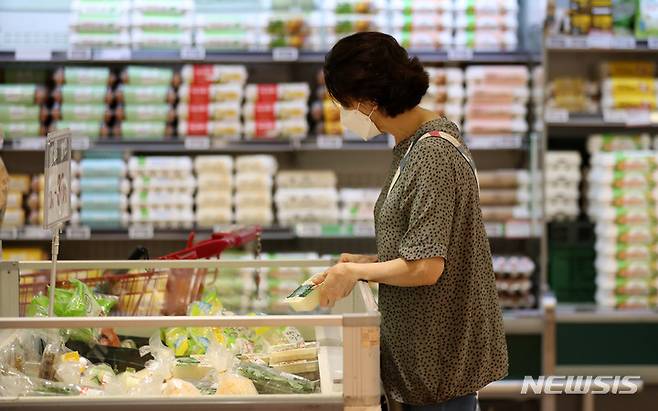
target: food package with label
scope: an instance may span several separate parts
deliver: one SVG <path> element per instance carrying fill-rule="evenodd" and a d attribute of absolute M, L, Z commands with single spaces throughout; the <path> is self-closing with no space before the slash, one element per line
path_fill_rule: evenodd
<path fill-rule="evenodd" d="M 189 64 L 183 66 L 180 73 L 183 82 L 187 84 L 195 84 L 199 85 L 216 83 L 225 84 L 238 84 L 243 85 L 246 83 L 248 74 L 245 65 L 231 65 Z"/>
<path fill-rule="evenodd" d="M 131 186 L 125 178 L 128 166 L 122 158 L 82 158 L 75 174 L 79 174 L 79 187 L 73 186 L 73 191 L 79 193 L 80 203 L 80 224 L 95 228 L 119 228 L 128 224 L 127 213 L 129 203 L 127 194 Z"/>
<path fill-rule="evenodd" d="M 496 286 L 501 304 L 505 308 L 533 308 L 536 300 L 532 292 L 534 286 L 533 281 L 533 275 L 536 269 L 535 263 L 528 256 L 493 256 L 493 263 L 494 271 L 496 278 Z"/>
<path fill-rule="evenodd" d="M 9 139 L 21 137 L 35 137 L 45 135 L 48 118 L 48 111 L 44 105 L 47 99 L 47 93 L 45 89 L 34 85 L 24 84 L 2 84 L 0 87 L 0 130 L 5 138 Z"/>
<path fill-rule="evenodd" d="M 654 110 L 658 104 L 658 97 L 656 85 L 656 72 L 655 63 L 638 61 L 609 61 L 601 65 L 602 80 L 601 91 L 601 106 L 603 111 L 610 110 L 643 109 Z"/>
<path fill-rule="evenodd" d="M 548 88 L 546 106 L 549 109 L 562 109 L 572 113 L 594 113 L 598 111 L 598 105 L 595 98 L 599 89 L 596 83 L 591 82 L 581 77 L 576 77 L 560 76 L 550 81 Z"/>
<path fill-rule="evenodd" d="M 234 83 L 218 84 L 189 84 L 185 83 L 179 88 L 178 92 L 179 98 L 181 103 L 187 103 L 191 105 L 200 104 L 207 104 L 211 102 L 234 101 L 240 101 L 244 95 L 243 85 Z"/>
<path fill-rule="evenodd" d="M 266 120 L 246 121 L 244 125 L 244 137 L 249 140 L 260 139 L 304 139 L 308 134 L 308 122 L 304 116 L 299 118 L 291 118 L 283 120 Z"/>
<path fill-rule="evenodd" d="M 90 0 L 73 0 L 71 4 L 71 10 L 69 22 L 69 44 L 73 49 L 85 47 L 119 47 L 129 45 L 130 9 L 130 1 L 114 1 L 110 2 Z"/>
<path fill-rule="evenodd" d="M 591 169 L 588 175 L 588 195 L 589 205 L 588 214 L 595 222 L 596 243 L 595 247 L 596 255 L 595 266 L 597 273 L 597 303 L 602 306 L 616 308 L 636 308 L 640 306 L 646 308 L 649 299 L 655 292 L 654 285 L 657 273 L 655 247 L 658 240 L 658 229 L 656 223 L 656 198 L 654 179 L 656 161 L 655 153 L 651 151 L 634 151 L 614 152 L 594 152 L 591 158 Z"/>
<path fill-rule="evenodd" d="M 275 200 L 277 207 L 279 222 L 286 225 L 301 222 L 313 222 L 317 218 L 318 222 L 337 222 L 338 208 L 337 178 L 333 171 L 315 170 L 317 171 L 282 171 L 278 173 L 276 179 L 277 189 Z M 325 212 L 312 213 L 308 211 L 314 208 Z M 285 223 L 281 220 L 285 219 Z"/>
<path fill-rule="evenodd" d="M 229 224 L 233 221 L 233 212 L 232 208 L 233 200 L 233 173 L 234 161 L 232 157 L 223 155 L 205 155 L 194 158 L 194 167 L 198 182 L 198 187 L 195 199 L 196 209 L 196 220 L 197 226 L 204 228 L 211 228 L 216 225 Z"/>
<path fill-rule="evenodd" d="M 456 49 L 496 50 L 516 50 L 519 41 L 517 36 L 519 7 L 516 0 L 487 1 L 479 0 L 475 1 L 469 0 L 460 0 L 453 3 L 454 13 L 454 21 L 453 26 L 455 30 L 453 45 Z"/>
<path fill-rule="evenodd" d="M 651 139 L 650 135 L 646 133 L 638 134 L 633 134 L 606 133 L 602 134 L 598 134 L 590 135 L 587 142 L 587 148 L 589 153 L 592 154 L 601 151 L 607 152 L 614 151 L 624 151 L 647 150 L 651 148 Z"/>
<path fill-rule="evenodd" d="M 545 201 L 547 208 L 552 213 L 547 212 L 545 217 L 549 220 L 576 220 L 578 213 L 579 185 L 581 181 L 581 156 L 579 152 L 573 151 L 550 151 L 546 154 L 545 161 Z"/>
<path fill-rule="evenodd" d="M 343 188 L 339 190 L 340 214 L 340 220 L 345 223 L 364 222 L 370 223 L 374 222 L 374 212 L 375 204 L 380 194 L 380 189 L 374 188 Z"/>
<path fill-rule="evenodd" d="M 384 1 L 378 0 L 332 0 L 321 2 L 322 7 L 325 11 L 324 16 L 324 20 L 326 25 L 325 32 L 330 33 L 338 37 L 342 37 L 356 32 L 373 31 L 383 31 L 386 26 L 386 5 Z M 327 37 L 325 47 L 330 47 L 337 39 L 333 37 Z"/>
<path fill-rule="evenodd" d="M 245 97 L 247 101 L 254 102 L 294 101 L 295 100 L 308 101 L 310 90 L 308 83 L 269 83 L 267 84 L 248 84 L 245 89 Z"/>

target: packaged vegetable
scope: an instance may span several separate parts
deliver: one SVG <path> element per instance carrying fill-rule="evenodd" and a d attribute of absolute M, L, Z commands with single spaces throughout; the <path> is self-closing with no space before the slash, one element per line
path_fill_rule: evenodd
<path fill-rule="evenodd" d="M 318 387 L 318 382 L 311 381 L 299 376 L 278 371 L 268 367 L 248 362 L 242 362 L 238 367 L 239 374 L 251 380 L 256 388 L 259 394 L 305 394 L 314 393 Z"/>
<path fill-rule="evenodd" d="M 259 395 L 253 382 L 249 378 L 231 373 L 221 373 L 218 379 L 218 387 L 215 395 Z"/>

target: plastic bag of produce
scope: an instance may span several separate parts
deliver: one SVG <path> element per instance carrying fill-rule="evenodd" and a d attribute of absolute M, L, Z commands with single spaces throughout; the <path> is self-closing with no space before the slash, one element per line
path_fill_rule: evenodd
<path fill-rule="evenodd" d="M 172 378 L 162 385 L 162 394 L 166 396 L 178 397 L 193 396 L 200 396 L 201 394 L 197 388 L 192 384 L 188 382 L 181 379 L 176 378 Z"/>
<path fill-rule="evenodd" d="M 238 373 L 243 376 L 250 379 L 254 384 L 259 394 L 306 394 L 315 392 L 320 384 L 316 381 L 311 381 L 305 378 L 272 369 L 272 368 L 248 362 L 242 362 L 238 367 Z"/>
<path fill-rule="evenodd" d="M 218 379 L 218 387 L 215 395 L 258 395 L 258 392 L 253 382 L 249 378 L 231 373 L 221 373 Z"/>

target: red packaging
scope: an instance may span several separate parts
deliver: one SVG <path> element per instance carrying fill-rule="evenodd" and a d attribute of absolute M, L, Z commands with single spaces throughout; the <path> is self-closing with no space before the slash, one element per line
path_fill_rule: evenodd
<path fill-rule="evenodd" d="M 278 84 L 259 84 L 257 88 L 257 102 L 273 102 L 277 100 L 277 90 Z"/>
<path fill-rule="evenodd" d="M 189 92 L 188 105 L 199 105 L 203 104 L 207 105 L 210 100 L 210 87 L 207 85 L 196 85 L 194 84 L 189 87 Z"/>
<path fill-rule="evenodd" d="M 257 121 L 255 124 L 255 138 L 271 138 L 273 134 L 276 130 L 276 121 Z"/>
<path fill-rule="evenodd" d="M 272 122 L 276 120 L 275 106 L 275 102 L 263 102 L 265 103 L 259 102 L 254 105 L 254 119 L 257 123 L 262 122 Z"/>
<path fill-rule="evenodd" d="M 211 77 L 213 72 L 213 66 L 208 64 L 198 64 L 193 66 L 193 75 L 192 84 L 197 85 L 207 85 L 213 82 Z"/>
<path fill-rule="evenodd" d="M 202 122 L 207 123 L 209 118 L 208 105 L 206 104 L 196 104 L 188 106 L 188 122 Z"/>
<path fill-rule="evenodd" d="M 204 122 L 191 121 L 187 123 L 187 136 L 208 136 L 208 123 L 204 121 Z"/>

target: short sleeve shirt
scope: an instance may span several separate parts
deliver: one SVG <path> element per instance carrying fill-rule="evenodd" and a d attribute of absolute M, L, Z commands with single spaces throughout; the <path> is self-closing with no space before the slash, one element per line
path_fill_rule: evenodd
<path fill-rule="evenodd" d="M 457 397 L 473 393 L 490 383 L 506 376 L 508 369 L 507 351 L 501 310 L 497 295 L 490 248 L 482 219 L 476 178 L 468 163 L 451 143 L 438 137 L 419 138 L 429 131 L 447 132 L 462 142 L 458 128 L 446 118 L 425 122 L 414 135 L 395 146 L 390 171 L 375 208 L 376 237 L 379 261 L 386 261 L 401 258 L 409 261 L 437 257 L 445 258 L 445 270 L 435 285 L 414 287 L 399 287 L 381 284 L 379 294 L 379 306 L 382 318 L 381 331 L 381 374 L 386 390 L 396 401 L 414 405 L 436 404 Z M 389 186 L 402 158 L 411 144 L 415 143 L 406 160 L 406 165 L 389 193 Z"/>

